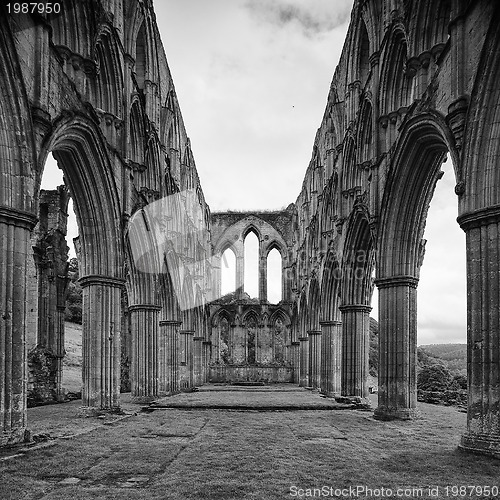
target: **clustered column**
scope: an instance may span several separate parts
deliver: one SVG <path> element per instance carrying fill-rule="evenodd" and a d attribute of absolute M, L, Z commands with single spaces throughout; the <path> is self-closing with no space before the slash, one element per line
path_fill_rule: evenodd
<path fill-rule="evenodd" d="M 309 386 L 316 388 L 319 388 L 320 384 L 321 356 L 321 330 L 308 330 L 309 344 Z"/>
<path fill-rule="evenodd" d="M 158 318 L 161 307 L 157 305 L 149 304 L 142 304 L 129 306 L 132 340 L 132 364 L 131 377 L 132 385 L 131 389 L 132 393 L 132 397 L 135 402 L 148 402 L 154 399 L 158 396 L 158 333 L 159 322 Z"/>
<path fill-rule="evenodd" d="M 100 276 L 89 276 L 79 279 L 83 290 L 83 304 L 82 369 L 83 382 L 82 395 L 82 406 L 94 410 L 112 410 L 119 409 L 121 358 L 121 328 L 122 322 L 121 299 L 121 291 L 125 283 L 122 279 Z"/>
<path fill-rule="evenodd" d="M 1 309 L 0 332 L 0 446 L 10 444 L 24 440 L 26 424 L 26 380 L 25 349 L 26 300 L 26 276 L 28 256 L 31 252 L 30 232 L 36 222 L 36 217 L 29 213 L 22 212 L 5 207 L 0 207 L 0 305 Z"/>
<path fill-rule="evenodd" d="M 198 386 L 203 384 L 204 356 L 204 348 L 203 343 L 205 339 L 203 336 L 194 336 L 193 339 L 193 382 L 194 386 Z"/>
<path fill-rule="evenodd" d="M 378 406 L 375 412 L 375 417 L 381 419 L 410 419 L 416 415 L 416 371 L 417 349 L 416 338 L 417 312 L 416 308 L 418 279 L 410 276 L 398 276 L 389 278 L 379 279 L 375 282 L 379 290 L 379 375 Z"/>
<path fill-rule="evenodd" d="M 466 234 L 467 264 L 467 282 L 468 394 L 467 430 L 461 440 L 461 447 L 467 450 L 489 454 L 500 458 L 500 310 L 498 305 L 500 301 L 500 210 L 498 207 L 460 217 L 459 221 Z"/>
<path fill-rule="evenodd" d="M 363 305 L 344 305 L 339 308 L 342 314 L 342 395 L 347 396 L 357 396 L 363 398 L 368 398 L 368 386 L 367 382 L 368 374 L 369 352 L 369 315 L 371 307 Z"/>
<path fill-rule="evenodd" d="M 299 347 L 300 351 L 300 356 L 299 379 L 299 385 L 302 387 L 309 387 L 309 339 L 306 335 L 305 337 L 299 337 L 300 345 Z"/>
<path fill-rule="evenodd" d="M 164 320 L 160 322 L 159 346 L 158 350 L 159 362 L 159 391 L 160 395 L 170 394 L 174 394 L 178 393 L 180 389 L 179 374 L 179 328 L 182 321 L 172 320 Z"/>
<path fill-rule="evenodd" d="M 342 345 L 342 322 L 338 321 L 320 321 L 322 331 L 321 364 L 321 392 L 330 398 L 341 395 L 341 367 Z"/>

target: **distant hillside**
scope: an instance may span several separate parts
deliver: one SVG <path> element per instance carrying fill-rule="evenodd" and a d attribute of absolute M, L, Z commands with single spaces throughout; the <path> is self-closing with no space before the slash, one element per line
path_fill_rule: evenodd
<path fill-rule="evenodd" d="M 430 345 L 423 345 L 418 348 L 418 357 L 419 365 L 430 364 L 442 364 L 448 368 L 453 374 L 467 375 L 467 344 L 432 344 Z"/>
<path fill-rule="evenodd" d="M 426 365 L 440 364 L 446 366 L 453 375 L 467 375 L 467 344 L 433 344 L 427 345 L 419 346 L 417 350 L 418 360 L 418 369 Z M 378 323 L 375 319 L 370 317 L 370 354 L 369 358 L 370 374 L 373 378 L 377 376 L 379 355 L 378 350 Z"/>
<path fill-rule="evenodd" d="M 81 391 L 82 379 L 82 326 L 76 323 L 66 322 L 65 325 L 65 349 L 66 353 L 63 359 L 63 388 L 70 392 L 77 392 Z"/>

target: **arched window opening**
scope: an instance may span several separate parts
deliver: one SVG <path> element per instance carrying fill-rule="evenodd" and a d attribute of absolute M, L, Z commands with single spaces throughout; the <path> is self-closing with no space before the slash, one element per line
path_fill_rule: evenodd
<path fill-rule="evenodd" d="M 145 28 L 145 24 L 143 23 L 138 33 L 136 44 L 135 74 L 138 88 L 140 89 L 144 89 L 144 87 L 146 76 L 146 45 Z"/>
<path fill-rule="evenodd" d="M 269 253 L 267 257 L 267 297 L 269 302 L 273 304 L 279 303 L 282 299 L 282 260 L 280 252 L 274 247 Z"/>
<path fill-rule="evenodd" d="M 257 322 L 255 317 L 251 316 L 247 321 L 247 354 L 246 358 L 248 364 L 256 364 L 256 352 L 257 330 Z"/>
<path fill-rule="evenodd" d="M 250 298 L 259 298 L 259 240 L 256 234 L 252 231 L 250 231 L 245 238 L 244 243 L 244 290 Z"/>
<path fill-rule="evenodd" d="M 278 317 L 274 324 L 274 358 L 275 362 L 279 364 L 283 364 L 285 360 L 284 353 L 286 342 L 286 328 L 281 318 Z"/>
<path fill-rule="evenodd" d="M 31 359 L 38 359 L 38 351 L 50 352 L 57 362 L 43 367 L 51 376 L 40 376 L 41 372 L 35 369 L 30 375 L 30 387 L 28 393 L 28 399 L 40 394 L 44 394 L 43 399 L 60 398 L 66 392 L 81 392 L 82 290 L 78 282 L 79 274 L 78 265 L 73 239 L 78 236 L 78 228 L 70 194 L 65 185 L 63 174 L 51 152 L 47 158 L 41 182 L 39 197 L 39 223 L 35 226 L 32 235 L 33 258 L 29 261 L 28 274 L 28 302 L 30 306 L 28 313 L 29 333 L 26 339 L 29 367 Z"/>
<path fill-rule="evenodd" d="M 227 248 L 222 254 L 221 263 L 221 295 L 225 295 L 234 292 L 236 289 L 236 257 L 234 252 L 231 248 Z"/>
<path fill-rule="evenodd" d="M 465 234 L 458 224 L 454 223 L 457 214 L 456 197 L 454 192 L 455 180 L 452 163 L 449 157 L 440 169 L 445 173 L 437 183 L 427 215 L 424 239 L 429 242 L 421 247 L 423 263 L 420 269 L 420 277 L 418 289 L 418 344 L 451 343 L 464 343 L 466 339 L 466 277 Z"/>
<path fill-rule="evenodd" d="M 226 317 L 224 317 L 220 320 L 219 329 L 219 358 L 222 363 L 226 364 L 230 363 L 230 350 L 229 327 L 230 329 L 229 323 Z"/>
<path fill-rule="evenodd" d="M 370 55 L 369 40 L 367 30 L 364 22 L 361 20 L 360 26 L 360 30 L 359 47 L 360 51 L 359 56 L 359 67 L 358 65 L 359 78 L 363 87 L 364 87 L 367 81 L 370 69 L 369 57 Z"/>

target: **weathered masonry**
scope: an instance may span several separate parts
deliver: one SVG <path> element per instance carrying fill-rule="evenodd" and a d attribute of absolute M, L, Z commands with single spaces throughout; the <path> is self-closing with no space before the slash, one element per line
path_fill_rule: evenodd
<path fill-rule="evenodd" d="M 0 328 L 0 409 L 1 445 L 22 440 L 26 427 L 26 341 L 37 321 L 28 302 L 28 270 L 32 268 L 31 232 L 37 221 L 40 180 L 47 155 L 51 151 L 61 167 L 76 210 L 80 236 L 81 283 L 84 288 L 83 405 L 91 409 L 115 409 L 119 407 L 121 333 L 130 332 L 132 394 L 139 402 L 207 381 L 221 355 L 220 340 L 240 338 L 231 378 L 245 361 L 247 374 L 259 364 L 291 370 L 291 378 L 302 385 L 316 387 L 328 395 L 366 396 L 369 315 L 373 285 L 379 289 L 379 399 L 376 418 L 413 418 L 416 408 L 416 308 L 419 272 L 424 256 L 423 234 L 427 210 L 447 154 L 455 172 L 459 224 L 466 233 L 468 324 L 468 424 L 460 445 L 465 449 L 500 456 L 500 4 L 495 0 L 355 0 L 343 53 L 334 76 L 300 195 L 288 210 L 287 229 L 276 242 L 285 269 L 282 303 L 267 304 L 263 282 L 255 305 L 237 295 L 233 304 L 217 303 L 217 263 L 228 246 L 238 255 L 238 240 L 250 227 L 244 225 L 252 218 L 263 253 L 272 229 L 259 229 L 260 220 L 274 227 L 262 214 L 246 214 L 223 229 L 245 220 L 236 239 L 225 241 L 204 200 L 150 0 L 66 1 L 60 15 L 8 15 L 3 6 L 0 17 Z M 192 208 L 163 214 L 177 223 L 162 234 L 149 216 L 158 201 L 176 194 Z M 142 236 L 128 230 L 130 221 L 143 218 Z M 256 361 L 255 331 L 267 338 Z"/>

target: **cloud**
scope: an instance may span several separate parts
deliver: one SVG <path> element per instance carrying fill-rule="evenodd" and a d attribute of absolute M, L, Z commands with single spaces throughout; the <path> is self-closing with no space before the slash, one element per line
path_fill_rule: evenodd
<path fill-rule="evenodd" d="M 250 12 L 261 22 L 265 22 L 281 28 L 293 26 L 300 28 L 306 37 L 313 37 L 316 35 L 331 31 L 346 22 L 350 13 L 352 6 L 352 0 L 341 0 L 334 3 L 330 0 L 278 0 L 271 2 L 268 0 L 248 0 L 245 5 Z"/>

